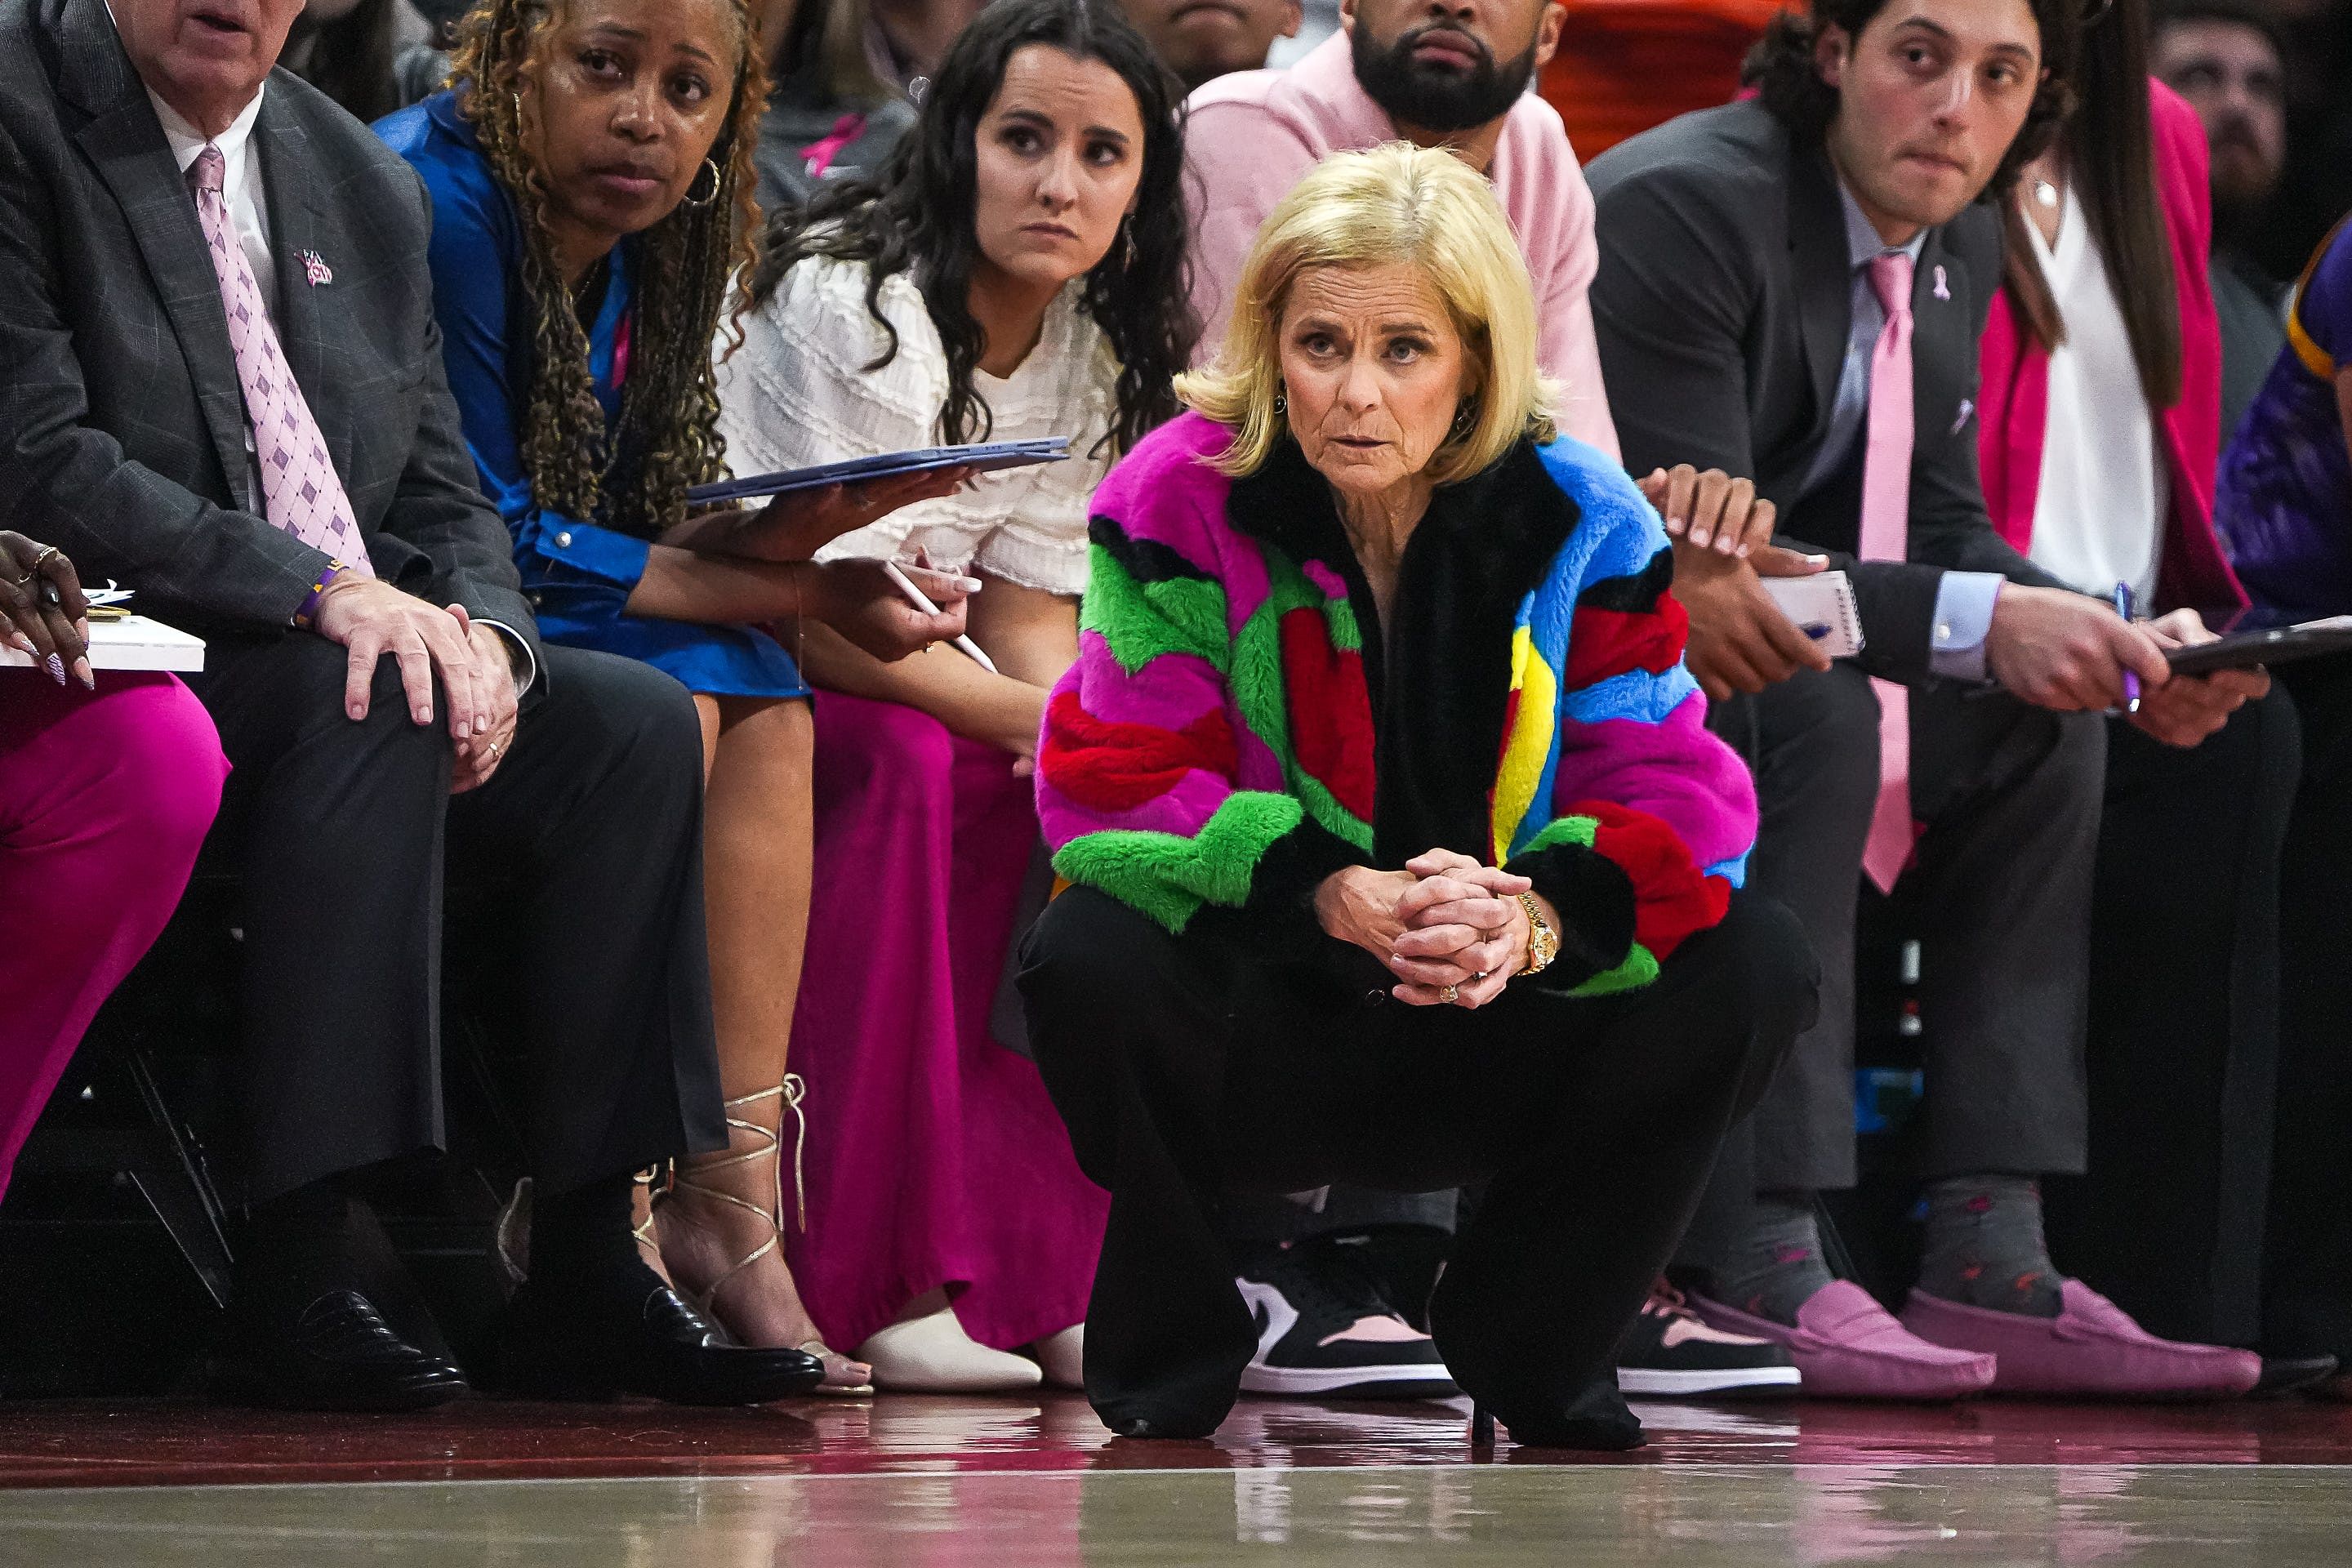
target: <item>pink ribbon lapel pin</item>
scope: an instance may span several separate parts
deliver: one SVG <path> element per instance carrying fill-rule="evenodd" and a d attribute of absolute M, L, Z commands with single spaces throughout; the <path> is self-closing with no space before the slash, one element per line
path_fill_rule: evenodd
<path fill-rule="evenodd" d="M 1933 297 L 1938 300 L 1948 301 L 1951 299 L 1946 268 L 1938 264 L 1934 269 Z"/>
<path fill-rule="evenodd" d="M 333 271 L 316 251 L 306 248 L 298 252 L 308 284 L 314 288 L 332 284 Z"/>

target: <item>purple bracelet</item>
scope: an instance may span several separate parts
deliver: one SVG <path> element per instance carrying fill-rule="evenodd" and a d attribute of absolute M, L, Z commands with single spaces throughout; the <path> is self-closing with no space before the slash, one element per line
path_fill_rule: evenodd
<path fill-rule="evenodd" d="M 292 624 L 299 628 L 309 629 L 312 626 L 318 608 L 327 591 L 350 568 L 340 560 L 331 558 L 306 598 L 295 613 Z"/>

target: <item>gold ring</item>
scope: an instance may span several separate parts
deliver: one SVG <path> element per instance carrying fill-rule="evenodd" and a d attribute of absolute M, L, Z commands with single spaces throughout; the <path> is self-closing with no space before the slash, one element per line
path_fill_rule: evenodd
<path fill-rule="evenodd" d="M 493 763 L 497 762 L 502 753 L 502 743 L 494 741 L 488 743 L 485 750 L 485 753 L 488 759 Z"/>
<path fill-rule="evenodd" d="M 62 556 L 63 552 L 60 548 L 52 544 L 45 546 L 36 556 L 32 569 L 36 573 L 52 558 Z"/>
<path fill-rule="evenodd" d="M 1458 985 L 1450 984 L 1441 988 L 1439 994 L 1441 1002 L 1449 1005 L 1457 1003 L 1459 994 Z"/>

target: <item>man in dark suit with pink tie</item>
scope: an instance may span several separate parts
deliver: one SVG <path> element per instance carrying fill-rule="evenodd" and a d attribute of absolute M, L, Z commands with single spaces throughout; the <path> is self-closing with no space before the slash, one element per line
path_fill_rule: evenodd
<path fill-rule="evenodd" d="M 456 1395 L 466 1381 L 423 1331 L 395 1330 L 358 1286 L 349 1240 L 378 1171 L 442 1140 L 438 1045 L 444 877 L 496 879 L 530 1087 L 518 1110 L 538 1189 L 530 1270 L 500 1342 L 499 1377 L 526 1393 L 598 1397 L 624 1389 L 702 1403 L 764 1400 L 815 1384 L 822 1369 L 804 1353 L 730 1346 L 638 1259 L 629 1230 L 632 1170 L 723 1141 L 701 913 L 699 726 L 684 689 L 642 664 L 540 644 L 499 517 L 479 496 L 443 374 L 425 251 L 430 216 L 416 175 L 357 121 L 275 63 L 299 0 L 0 0 L 0 512 L 210 641 L 207 669 L 192 680 L 234 767 L 211 851 L 242 879 L 241 1079 L 248 1203 L 225 1372 L 232 1392 L 270 1403 L 341 1409 L 419 1408 Z"/>
<path fill-rule="evenodd" d="M 1749 61 L 1757 98 L 1683 118 L 1622 144 L 1591 165 L 1601 263 L 1591 295 L 1613 416 L 1632 470 L 1674 459 L 1753 476 L 1791 551 L 1823 552 L 1853 580 L 1865 647 L 1834 663 L 1792 633 L 1748 561 L 1679 546 L 1675 591 L 1691 614 L 1690 666 L 1717 704 L 1710 722 L 1750 758 L 1762 805 L 1753 884 L 1797 910 L 1823 963 L 1822 1011 L 1717 1169 L 1718 1193 L 1736 1212 L 1711 1253 L 1710 1321 L 1786 1343 L 1811 1394 L 1945 1399 L 1982 1390 L 2156 1394 L 2242 1392 L 2260 1372 L 2251 1354 L 2158 1341 L 2048 1259 L 2037 1178 L 2084 1168 L 2084 1043 L 2090 891 L 2105 754 L 2099 711 L 2125 705 L 2129 676 L 2146 688 L 2137 721 L 2162 740 L 2191 744 L 2221 721 L 2188 681 L 2170 682 L 2160 646 L 2105 602 L 2069 591 L 1995 534 L 1978 482 L 1978 343 L 2000 273 L 1999 222 L 1979 196 L 2009 186 L 2063 114 L 2082 26 L 2076 0 L 1816 0 L 1777 21 Z M 1884 889 L 1906 882 L 1927 929 L 1926 1259 L 1900 1322 L 1824 1266 L 1813 1194 L 1853 1184 L 1853 930 L 1862 876 Z"/>

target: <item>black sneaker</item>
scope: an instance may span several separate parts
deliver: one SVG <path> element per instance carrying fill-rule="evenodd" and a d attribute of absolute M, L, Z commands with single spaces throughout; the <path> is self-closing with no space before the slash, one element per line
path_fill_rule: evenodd
<path fill-rule="evenodd" d="M 1235 1280 L 1259 1327 L 1257 1350 L 1243 1373 L 1242 1389 L 1248 1393 L 1304 1397 L 1391 1399 L 1448 1398 L 1459 1394 L 1430 1337 L 1413 1329 L 1383 1297 L 1349 1237 L 1318 1237 L 1268 1251 Z"/>
<path fill-rule="evenodd" d="M 1681 1294 L 1661 1279 L 1620 1342 L 1617 1359 L 1617 1384 L 1624 1394 L 1673 1397 L 1734 1394 L 1770 1396 L 1794 1394 L 1801 1378 L 1785 1348 L 1769 1342 L 1732 1333 L 1707 1325 L 1686 1305 Z"/>

